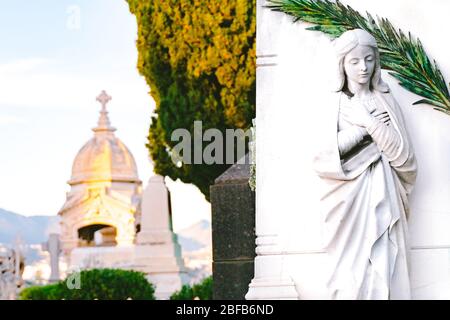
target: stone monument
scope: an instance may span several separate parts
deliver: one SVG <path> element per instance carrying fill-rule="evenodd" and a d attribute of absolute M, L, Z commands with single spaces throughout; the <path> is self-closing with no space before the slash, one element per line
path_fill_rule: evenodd
<path fill-rule="evenodd" d="M 249 186 L 250 170 L 250 163 L 248 155 L 243 164 L 235 164 L 216 179 L 214 185 L 210 187 L 212 214 L 213 265 L 213 299 L 226 300 L 243 300 L 247 291 L 247 284 L 253 278 L 254 272 L 255 242 L 255 194 Z"/>
<path fill-rule="evenodd" d="M 141 215 L 140 230 L 138 234 L 137 243 L 142 245 L 149 244 L 158 244 L 171 243 L 173 236 L 171 225 L 170 198 L 169 193 L 162 176 L 158 175 L 154 175 L 149 180 L 146 188 L 143 193 L 141 207 L 142 214 Z"/>
<path fill-rule="evenodd" d="M 401 110 L 381 76 L 381 67 L 377 43 L 374 37 L 365 30 L 355 29 L 344 33 L 333 42 L 337 58 L 337 84 L 334 104 L 325 105 L 321 124 L 317 124 L 318 150 L 314 159 L 314 167 L 321 180 L 320 212 L 323 217 L 325 248 L 330 259 L 327 264 L 330 270 L 327 287 L 332 299 L 411 299 L 408 262 L 409 258 L 407 236 L 408 197 L 413 189 L 417 173 L 417 164 L 412 145 L 409 139 Z"/>
<path fill-rule="evenodd" d="M 151 177 L 143 195 L 135 161 L 131 152 L 115 135 L 115 128 L 111 126 L 106 106 L 112 98 L 104 90 L 96 99 L 102 105 L 97 126 L 93 129 L 94 135 L 79 151 L 73 163 L 71 178 L 68 183 L 71 187 L 65 203 L 58 214 L 61 218 L 61 247 L 53 234 L 50 238 L 47 246 L 52 258 L 52 280 L 59 278 L 57 268 L 57 255 L 60 247 L 68 263 L 69 269 L 78 270 L 94 268 L 115 268 L 130 269 L 144 272 L 156 288 L 155 296 L 159 299 L 168 299 L 173 292 L 179 290 L 183 284 L 188 282 L 180 247 L 172 230 L 170 195 L 162 176 L 156 175 Z"/>
<path fill-rule="evenodd" d="M 322 183 L 313 166 L 318 140 L 314 133 L 323 120 L 324 107 L 337 105 L 324 92 L 331 91 L 336 68 L 334 51 L 329 37 L 321 33 L 305 30 L 309 25 L 300 22 L 294 23 L 292 17 L 266 8 L 264 0 L 257 0 L 257 136 L 256 159 L 257 163 L 256 210 L 256 241 L 255 276 L 250 284 L 246 299 L 332 299 L 333 294 L 327 283 L 330 273 L 328 262 L 327 237 L 330 233 L 321 213 Z M 450 299 L 450 236 L 448 232 L 450 228 L 450 171 L 448 164 L 450 160 L 449 141 L 446 137 L 450 136 L 450 117 L 427 106 L 411 106 L 418 98 L 399 86 L 398 82 L 383 71 L 382 77 L 400 106 L 419 169 L 415 186 L 409 197 L 408 241 L 410 261 L 409 267 L 411 299 Z M 393 3 L 386 0 L 366 1 L 346 0 L 345 4 L 361 12 L 369 11 L 373 16 L 387 17 L 397 26 L 410 31 L 420 38 L 430 56 L 440 62 L 439 67 L 446 78 L 450 76 L 449 47 L 442 39 L 442 26 L 430 22 L 438 21 L 446 26 L 450 3 L 439 2 L 432 8 L 421 3 L 402 0 Z"/>
<path fill-rule="evenodd" d="M 73 163 L 71 180 L 67 183 L 72 187 L 68 193 L 66 201 L 58 214 L 61 218 L 61 244 L 64 254 L 69 257 L 72 250 L 78 247 L 89 247 L 95 245 L 95 233 L 99 234 L 105 246 L 113 245 L 126 246 L 134 243 L 136 228 L 135 220 L 139 217 L 139 205 L 141 190 L 141 186 L 134 157 L 122 141 L 115 136 L 116 129 L 111 126 L 106 107 L 111 97 L 104 90 L 96 99 L 102 105 L 97 126 L 92 129 L 94 135 L 79 151 Z"/>
<path fill-rule="evenodd" d="M 0 300 L 12 300 L 16 299 L 19 291 L 23 284 L 22 276 L 24 269 L 24 258 L 20 250 L 20 247 L 17 245 L 15 249 L 11 249 L 6 247 L 0 246 Z"/>
<path fill-rule="evenodd" d="M 56 282 L 60 280 L 59 259 L 59 258 L 61 251 L 61 244 L 59 238 L 59 234 L 51 233 L 49 237 L 48 241 L 42 245 L 43 250 L 49 252 L 50 258 L 50 263 L 51 273 L 49 278 L 49 282 Z"/>
<path fill-rule="evenodd" d="M 135 266 L 147 274 L 150 281 L 157 284 L 155 294 L 159 299 L 168 299 L 173 292 L 179 290 L 183 284 L 188 283 L 187 274 L 181 252 L 181 248 L 172 229 L 172 224 L 170 202 L 170 195 L 162 176 L 158 175 L 154 175 L 149 180 L 148 184 L 143 193 L 141 207 L 141 216 L 140 231 L 137 235 L 137 244 L 135 248 Z"/>

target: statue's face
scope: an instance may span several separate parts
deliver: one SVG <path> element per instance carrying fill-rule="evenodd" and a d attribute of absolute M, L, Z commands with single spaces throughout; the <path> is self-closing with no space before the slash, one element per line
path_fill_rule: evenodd
<path fill-rule="evenodd" d="M 344 70 L 348 81 L 352 81 L 362 85 L 369 83 L 375 68 L 375 54 L 373 49 L 368 46 L 358 45 L 347 54 L 344 59 Z"/>

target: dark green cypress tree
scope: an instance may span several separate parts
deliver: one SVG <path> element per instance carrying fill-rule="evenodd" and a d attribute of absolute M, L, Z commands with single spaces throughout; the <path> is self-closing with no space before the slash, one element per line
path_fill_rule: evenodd
<path fill-rule="evenodd" d="M 209 186 L 214 183 L 214 179 L 228 168 L 228 164 L 189 164 L 183 163 L 180 167 L 171 162 L 170 151 L 177 143 L 170 140 L 174 129 L 185 128 L 193 134 L 194 120 L 202 120 L 203 130 L 215 127 L 224 133 L 226 128 L 235 128 L 248 129 L 251 124 L 251 119 L 255 117 L 255 49 L 256 1 L 224 0 L 128 0 L 130 11 L 137 17 L 138 31 L 137 47 L 139 52 L 138 69 L 145 78 L 151 89 L 151 94 L 156 103 L 156 110 L 152 118 L 147 145 L 157 173 L 188 183 L 194 183 L 209 200 Z"/>

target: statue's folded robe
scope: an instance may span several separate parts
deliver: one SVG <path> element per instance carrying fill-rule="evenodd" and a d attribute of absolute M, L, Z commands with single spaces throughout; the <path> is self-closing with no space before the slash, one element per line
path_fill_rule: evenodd
<path fill-rule="evenodd" d="M 330 258 L 330 279 L 328 283 L 331 297 L 338 299 L 410 299 L 410 292 L 407 261 L 407 227 L 406 218 L 409 211 L 407 198 L 415 181 L 417 169 L 415 158 L 406 130 L 403 117 L 400 108 L 390 93 L 376 93 L 376 100 L 388 113 L 392 125 L 400 137 L 400 146 L 396 155 L 388 159 L 373 141 L 366 139 L 361 146 L 341 159 L 337 142 L 339 106 L 344 93 L 337 93 L 324 108 L 317 136 L 318 140 L 314 161 L 314 168 L 322 182 L 321 210 L 324 217 L 325 245 Z"/>

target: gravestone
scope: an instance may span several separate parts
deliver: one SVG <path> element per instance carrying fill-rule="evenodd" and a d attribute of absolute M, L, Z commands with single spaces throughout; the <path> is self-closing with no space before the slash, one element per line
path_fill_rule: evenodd
<path fill-rule="evenodd" d="M 248 289 L 248 284 L 254 276 L 255 239 L 255 194 L 250 188 L 248 182 L 250 175 L 250 167 L 247 156 L 245 164 L 235 164 L 215 180 L 215 184 L 210 189 L 212 212 L 213 271 L 213 299 L 234 300 L 243 299 Z"/>
<path fill-rule="evenodd" d="M 140 232 L 137 235 L 137 244 L 134 250 L 134 262 L 139 269 L 147 274 L 148 280 L 156 285 L 155 296 L 159 299 L 169 299 L 174 292 L 180 290 L 184 284 L 188 282 L 187 274 L 181 252 L 181 248 L 173 231 L 171 218 L 170 195 L 169 191 L 165 184 L 164 177 L 156 174 L 150 178 L 142 196 Z"/>
<path fill-rule="evenodd" d="M 59 261 L 59 257 L 62 252 L 61 247 L 61 243 L 59 239 L 59 234 L 51 233 L 47 242 L 42 244 L 42 250 L 49 252 L 50 258 L 50 262 L 51 272 L 49 282 L 56 282 L 60 280 Z"/>

